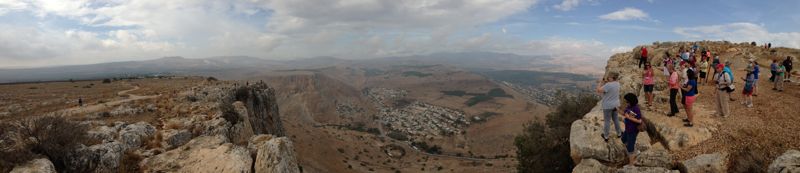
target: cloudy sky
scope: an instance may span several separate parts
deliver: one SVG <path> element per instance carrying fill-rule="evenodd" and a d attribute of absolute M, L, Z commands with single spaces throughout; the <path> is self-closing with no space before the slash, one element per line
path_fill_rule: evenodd
<path fill-rule="evenodd" d="M 576 57 L 585 61 L 603 60 L 615 52 L 630 50 L 633 46 L 657 41 L 710 39 L 715 40 L 771 42 L 777 46 L 800 48 L 800 14 L 796 11 L 800 1 L 711 0 L 707 1 L 659 0 L 440 0 L 242 0 L 238 1 L 202 0 L 0 0 L 0 67 L 29 67 L 151 59 L 168 56 L 181 56 L 189 58 L 201 58 L 215 56 L 243 55 L 271 59 L 288 59 L 321 56 L 332 56 L 349 59 L 425 54 L 438 52 L 485 51 L 514 53 L 526 55 L 546 55 Z"/>

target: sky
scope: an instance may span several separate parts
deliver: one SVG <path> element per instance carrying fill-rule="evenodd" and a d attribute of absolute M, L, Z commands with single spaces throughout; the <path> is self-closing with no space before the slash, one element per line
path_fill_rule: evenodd
<path fill-rule="evenodd" d="M 0 0 L 0 68 L 19 68 L 153 59 L 162 57 L 179 56 L 190 58 L 202 58 L 218 56 L 248 56 L 279 60 L 325 56 L 354 59 L 425 54 L 440 52 L 494 52 L 563 57 L 563 61 L 597 61 L 603 64 L 610 55 L 630 50 L 637 45 L 648 44 L 658 41 L 728 40 L 734 42 L 769 42 L 776 46 L 800 48 L 800 13 L 796 11 L 800 1 L 707 0 L 703 1 L 675 0 L 414 0 L 112 0 Z"/>

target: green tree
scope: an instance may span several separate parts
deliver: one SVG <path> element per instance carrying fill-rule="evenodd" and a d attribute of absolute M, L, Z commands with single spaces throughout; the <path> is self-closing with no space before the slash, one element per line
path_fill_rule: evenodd
<path fill-rule="evenodd" d="M 569 155 L 570 150 L 569 145 L 569 134 L 571 123 L 580 118 L 591 110 L 598 101 L 597 97 L 587 94 L 582 94 L 572 97 L 567 96 L 562 93 L 557 93 L 559 97 L 563 98 L 555 111 L 547 115 L 546 125 L 539 122 L 529 122 L 524 125 L 523 133 L 515 137 L 514 143 L 517 148 L 518 171 L 523 173 L 532 172 L 570 172 L 574 164 Z"/>

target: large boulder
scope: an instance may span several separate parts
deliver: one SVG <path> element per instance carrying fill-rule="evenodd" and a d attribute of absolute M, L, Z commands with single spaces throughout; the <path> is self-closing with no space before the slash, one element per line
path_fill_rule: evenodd
<path fill-rule="evenodd" d="M 645 151 L 639 154 L 636 158 L 635 166 L 650 167 L 673 168 L 674 165 L 672 156 L 670 155 L 669 151 L 662 149 L 650 149 L 652 150 Z"/>
<path fill-rule="evenodd" d="M 724 154 L 718 153 L 711 154 L 706 154 L 700 155 L 691 159 L 683 161 L 679 166 L 679 169 L 684 173 L 709 173 L 713 172 L 716 173 L 720 173 L 727 172 L 726 157 Z"/>
<path fill-rule="evenodd" d="M 667 149 L 672 150 L 678 150 L 696 145 L 712 137 L 712 132 L 715 128 L 714 122 L 707 122 L 701 126 L 696 126 L 692 128 L 685 128 L 682 121 L 678 118 L 674 118 L 661 115 L 655 115 L 649 116 L 645 115 L 649 121 L 646 122 L 650 131 L 652 131 L 654 135 L 664 140 Z"/>
<path fill-rule="evenodd" d="M 774 161 L 769 165 L 768 170 L 769 173 L 800 173 L 800 151 L 796 150 L 788 150 L 787 152 L 780 156 Z"/>
<path fill-rule="evenodd" d="M 570 155 L 575 163 L 579 164 L 582 159 L 590 158 L 605 162 L 614 163 L 623 163 L 626 159 L 625 149 L 619 138 L 613 137 L 606 143 L 601 136 L 603 128 L 602 121 L 602 111 L 598 105 L 594 108 L 582 119 L 576 120 L 571 126 L 569 142 L 570 142 Z"/>
<path fill-rule="evenodd" d="M 88 137 L 95 140 L 102 141 L 103 143 L 110 142 L 116 140 L 117 136 L 118 136 L 118 132 L 120 129 L 113 126 L 97 126 L 97 127 L 90 129 L 92 130 L 87 131 L 87 137 Z"/>
<path fill-rule="evenodd" d="M 92 157 L 94 161 L 91 163 L 97 163 L 95 168 L 95 172 L 116 172 L 120 166 L 119 164 L 125 151 L 127 150 L 126 145 L 115 141 L 115 142 L 99 144 L 88 147 L 88 149 L 84 150 L 85 155 Z"/>
<path fill-rule="evenodd" d="M 182 145 L 186 143 L 191 140 L 192 136 L 192 135 L 189 131 L 184 129 L 180 130 L 170 129 L 166 129 L 168 130 L 163 130 L 161 133 L 163 139 L 162 144 L 163 148 L 168 149 L 173 149 Z"/>
<path fill-rule="evenodd" d="M 14 167 L 14 169 L 9 173 L 57 173 L 53 164 L 50 160 L 43 158 L 39 158 L 41 159 L 35 159 L 27 162 L 27 163 Z"/>
<path fill-rule="evenodd" d="M 251 172 L 253 161 L 249 153 L 246 148 L 230 144 L 226 137 L 218 135 L 219 136 L 206 136 L 195 138 L 184 145 L 175 149 L 154 156 L 146 159 L 140 163 L 140 167 L 143 168 L 143 172 L 164 172 L 221 173 L 234 173 Z"/>
<path fill-rule="evenodd" d="M 602 164 L 598 161 L 594 159 L 583 159 L 580 164 L 576 165 L 573 169 L 572 173 L 608 173 L 612 171 L 609 167 Z"/>
<path fill-rule="evenodd" d="M 670 170 L 665 168 L 659 167 L 645 167 L 629 166 L 625 166 L 621 169 L 617 169 L 617 173 L 679 173 L 679 171 L 677 170 Z"/>
<path fill-rule="evenodd" d="M 251 123 L 251 117 L 248 116 L 248 111 L 246 106 L 240 101 L 236 101 L 232 105 L 238 118 L 238 122 L 232 125 L 228 135 L 234 144 L 247 144 L 248 140 L 255 134 L 253 127 Z"/>
<path fill-rule="evenodd" d="M 257 149 L 257 153 L 254 168 L 256 173 L 298 173 L 299 169 L 292 142 L 286 137 L 281 137 L 277 138 L 272 138 L 266 141 L 258 142 L 254 144 L 255 148 Z M 260 139 L 267 139 L 265 137 Z"/>
<path fill-rule="evenodd" d="M 119 137 L 121 141 L 125 144 L 127 148 L 131 149 L 141 147 L 145 141 L 153 137 L 156 131 L 156 128 L 148 123 L 144 122 L 140 122 L 128 125 L 123 127 L 119 132 Z"/>

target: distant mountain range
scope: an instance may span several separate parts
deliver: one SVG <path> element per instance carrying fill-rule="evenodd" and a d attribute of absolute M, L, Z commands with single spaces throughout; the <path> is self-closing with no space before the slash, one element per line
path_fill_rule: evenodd
<path fill-rule="evenodd" d="M 515 70 L 561 71 L 561 65 L 551 63 L 551 58 L 546 56 L 529 56 L 505 53 L 479 52 L 468 52 L 464 53 L 437 53 L 426 55 L 420 55 L 357 60 L 350 60 L 331 57 L 318 57 L 314 58 L 278 61 L 245 56 L 233 56 L 193 59 L 178 57 L 166 57 L 152 60 L 115 62 L 95 64 L 18 69 L 0 69 L 0 83 L 4 83 L 75 80 L 94 79 L 148 75 L 196 75 L 213 76 L 228 79 L 241 79 L 251 75 L 261 74 L 275 70 L 308 69 L 335 66 L 358 66 L 362 67 L 396 65 L 432 65 L 437 64 L 470 69 Z"/>

